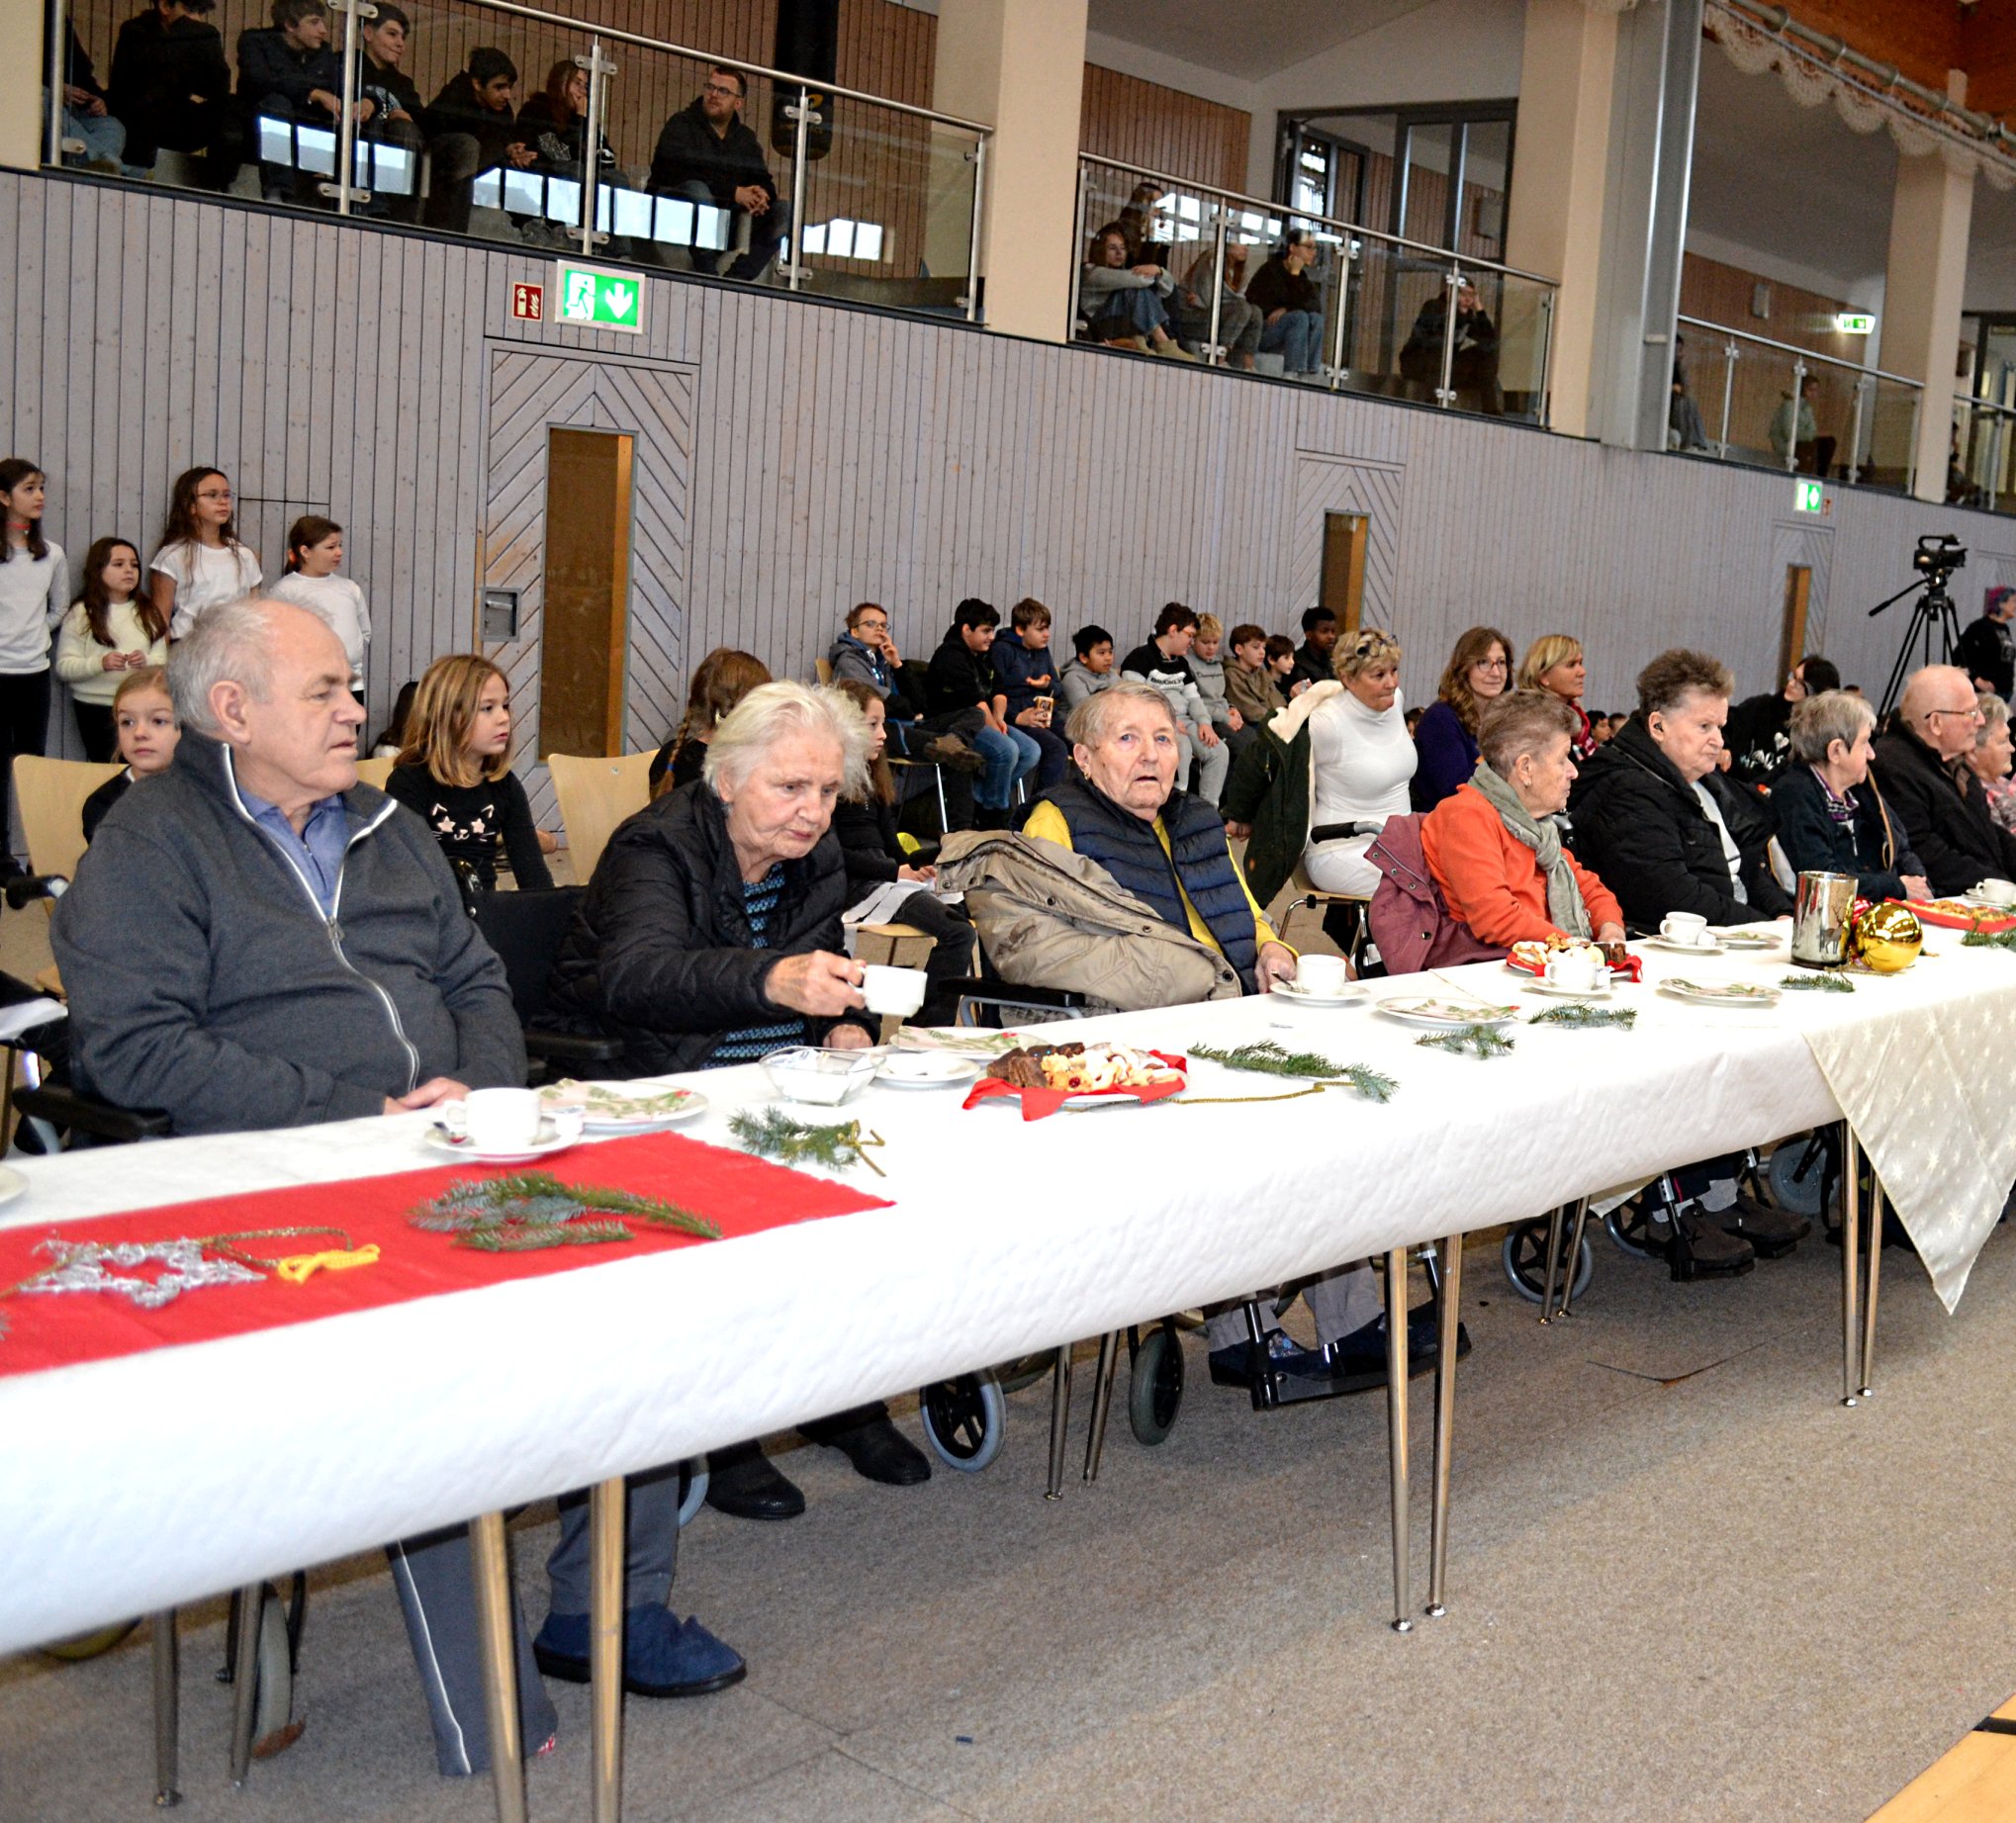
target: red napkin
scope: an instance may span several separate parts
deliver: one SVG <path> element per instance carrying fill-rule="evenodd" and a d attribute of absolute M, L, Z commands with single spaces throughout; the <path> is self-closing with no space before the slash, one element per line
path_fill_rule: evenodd
<path fill-rule="evenodd" d="M 1640 980 L 1642 971 L 1642 958 L 1634 954 L 1627 953 L 1625 963 L 1612 965 L 1610 971 L 1612 979 L 1620 975 L 1634 983 Z M 1540 978 L 1544 978 L 1544 967 L 1535 965 L 1513 954 L 1508 954 L 1508 963 L 1513 969 Z"/>
<path fill-rule="evenodd" d="M 1132 1099 L 1147 1104 L 1177 1094 L 1187 1086 L 1187 1059 L 1183 1055 L 1156 1051 L 1147 1052 L 1159 1062 L 1180 1072 L 1178 1077 L 1140 1087 L 1116 1087 L 1097 1091 L 1053 1089 L 1046 1087 L 1023 1087 L 985 1076 L 974 1085 L 962 1105 L 968 1110 L 985 1100 L 1001 1096 L 1021 1097 L 1023 1121 L 1030 1122 L 1054 1114 L 1066 1101 L 1085 1096 Z"/>

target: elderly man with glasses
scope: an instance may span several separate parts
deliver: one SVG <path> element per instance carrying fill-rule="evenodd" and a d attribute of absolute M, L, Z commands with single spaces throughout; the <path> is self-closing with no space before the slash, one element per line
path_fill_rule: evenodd
<path fill-rule="evenodd" d="M 1983 786 L 1968 764 L 1983 719 L 1970 675 L 1957 666 L 1925 666 L 1909 678 L 1889 730 L 1875 743 L 1876 772 L 1885 800 L 1904 825 L 1911 847 L 1920 856 L 1934 893 L 1943 896 L 1967 892 L 1984 878 L 2016 878 L 2016 837 L 1994 825 Z"/>

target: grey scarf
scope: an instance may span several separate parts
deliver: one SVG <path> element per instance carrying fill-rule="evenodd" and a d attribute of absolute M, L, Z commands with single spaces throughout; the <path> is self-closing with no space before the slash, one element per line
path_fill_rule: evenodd
<path fill-rule="evenodd" d="M 1494 805 L 1512 836 L 1533 851 L 1547 878 L 1548 915 L 1557 927 L 1575 938 L 1590 939 L 1592 926 L 1576 876 L 1561 846 L 1560 831 L 1554 818 L 1538 821 L 1525 808 L 1512 786 L 1481 759 L 1469 782 Z"/>

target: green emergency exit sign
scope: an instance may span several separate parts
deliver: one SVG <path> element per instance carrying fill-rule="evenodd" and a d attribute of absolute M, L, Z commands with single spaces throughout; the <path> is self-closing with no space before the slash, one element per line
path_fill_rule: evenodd
<path fill-rule="evenodd" d="M 1817 515 L 1824 512 L 1824 484 L 1819 480 L 1802 480 L 1795 481 L 1795 510 L 1801 513 Z"/>
<path fill-rule="evenodd" d="M 643 287 L 636 277 L 559 261 L 557 274 L 558 321 L 579 326 L 629 331 L 641 331 Z"/>

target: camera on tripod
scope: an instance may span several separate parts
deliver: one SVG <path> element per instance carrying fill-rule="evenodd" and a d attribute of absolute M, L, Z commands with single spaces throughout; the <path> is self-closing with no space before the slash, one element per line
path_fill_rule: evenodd
<path fill-rule="evenodd" d="M 1924 575 L 1933 588 L 1941 588 L 1953 573 L 1966 566 L 1969 552 L 1953 534 L 1931 534 L 1918 537 L 1912 561 L 1915 569 Z"/>

